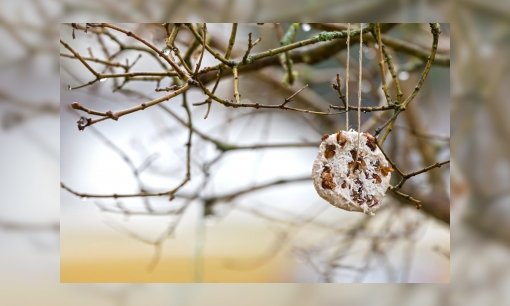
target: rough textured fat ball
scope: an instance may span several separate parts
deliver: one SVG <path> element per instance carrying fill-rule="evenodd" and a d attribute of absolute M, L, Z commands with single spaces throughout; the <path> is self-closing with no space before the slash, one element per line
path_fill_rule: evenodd
<path fill-rule="evenodd" d="M 317 194 L 336 207 L 350 211 L 359 211 L 372 216 L 380 206 L 390 183 L 392 169 L 377 145 L 373 136 L 368 133 L 360 133 L 359 155 L 357 150 L 358 146 L 358 131 L 340 131 L 335 134 L 323 136 L 317 157 L 313 165 L 312 177 Z"/>

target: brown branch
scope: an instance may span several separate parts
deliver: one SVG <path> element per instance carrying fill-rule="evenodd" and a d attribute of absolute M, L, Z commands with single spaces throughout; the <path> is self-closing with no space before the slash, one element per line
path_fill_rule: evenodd
<path fill-rule="evenodd" d="M 225 52 L 225 59 L 229 59 L 234 45 L 237 31 L 237 25 L 235 22 L 232 27 L 232 29 L 227 48 Z M 222 75 L 225 65 L 220 65 L 219 71 L 218 71 L 215 83 L 212 92 L 213 95 L 215 93 Z M 207 104 L 207 110 L 204 119 L 207 119 L 211 109 L 212 100 L 211 98 L 207 98 L 204 102 L 200 103 L 196 103 L 192 105 L 196 106 L 199 105 Z M 250 42 L 249 42 L 251 45 L 251 32 L 250 35 Z"/>
<path fill-rule="evenodd" d="M 166 91 L 166 92 L 175 90 L 179 88 L 179 86 L 177 85 L 171 85 L 173 86 L 162 88 L 155 88 L 156 93 L 157 92 L 161 92 Z"/>
<path fill-rule="evenodd" d="M 283 103 L 280 105 L 283 107 L 289 102 L 294 100 L 295 97 L 302 91 L 309 86 L 307 85 L 309 84 L 307 84 L 289 97 L 285 99 Z"/>
<path fill-rule="evenodd" d="M 308 23 L 311 27 L 319 30 L 326 31 L 338 31 L 347 30 L 348 28 L 348 26 L 344 24 L 332 23 Z"/>
<path fill-rule="evenodd" d="M 401 180 L 395 187 L 394 185 L 394 189 L 397 190 L 401 189 L 404 183 L 410 178 L 419 174 L 427 172 L 432 169 L 441 167 L 443 165 L 450 163 L 450 160 L 447 160 L 447 161 L 436 163 L 430 166 L 426 167 L 422 169 L 408 174 L 404 174 L 402 179 Z"/>
<path fill-rule="evenodd" d="M 346 98 L 342 92 L 341 89 L 341 84 L 339 74 L 337 74 L 336 77 L 337 84 L 331 84 L 333 89 L 337 91 L 339 95 L 339 97 L 345 106 L 347 106 L 347 103 Z M 330 105 L 331 108 L 333 108 L 337 109 L 337 106 L 334 106 Z"/>
<path fill-rule="evenodd" d="M 332 40 L 343 39 L 347 37 L 348 35 L 347 31 L 342 31 L 340 32 L 324 32 L 307 39 L 284 46 L 259 53 L 254 55 L 249 58 L 249 61 L 252 62 L 267 57 L 271 57 L 287 51 L 290 51 L 294 49 L 324 41 L 328 41 Z M 359 36 L 361 32 L 368 33 L 373 26 L 370 25 L 360 30 L 351 31 L 350 36 Z"/>
<path fill-rule="evenodd" d="M 191 23 L 186 23 L 185 25 L 187 26 L 200 44 L 205 46 L 205 47 L 215 58 L 221 62 L 226 65 L 231 65 L 231 63 L 222 56 L 216 52 L 209 46 L 206 44 L 205 39 L 202 38 Z"/>
<path fill-rule="evenodd" d="M 380 24 L 376 22 L 375 26 L 375 30 L 371 31 L 374 37 L 378 42 L 378 48 L 380 60 L 379 65 L 381 76 L 382 89 L 386 98 L 388 106 L 390 103 L 391 105 L 391 100 L 386 82 L 386 73 L 382 49 L 382 45 L 380 29 Z"/>
<path fill-rule="evenodd" d="M 189 89 L 190 85 L 187 83 L 175 91 L 161 97 L 148 102 L 143 103 L 137 106 L 127 109 L 114 112 L 110 111 L 104 112 L 99 112 L 92 110 L 90 110 L 80 105 L 79 103 L 75 102 L 72 105 L 73 108 L 84 111 L 91 114 L 101 116 L 103 117 L 98 119 L 82 118 L 78 123 L 78 127 L 81 131 L 86 127 L 104 120 L 109 119 L 117 120 L 121 117 L 131 113 L 139 111 L 158 104 L 162 102 L 166 101 L 183 93 Z"/>
<path fill-rule="evenodd" d="M 164 72 L 152 72 L 148 71 L 150 72 L 128 72 L 124 73 L 104 74 L 100 74 L 99 77 L 100 79 L 109 78 L 129 77 L 144 76 L 150 76 L 167 77 L 171 77 L 178 76 L 177 72 L 172 71 Z"/>
<path fill-rule="evenodd" d="M 100 112 L 83 107 L 80 103 L 76 102 L 72 102 L 74 103 L 71 103 L 71 107 L 74 109 L 83 111 L 93 115 L 100 116 L 107 116 L 107 114 L 102 112 Z"/>
<path fill-rule="evenodd" d="M 126 69 L 130 66 L 124 65 L 118 62 L 114 62 L 106 60 L 102 60 L 97 58 L 89 57 L 82 57 L 82 59 L 86 61 L 90 61 L 103 64 L 109 66 L 122 68 Z M 60 56 L 63 57 L 75 59 L 79 59 L 79 58 L 75 56 L 70 54 L 60 53 Z"/>
<path fill-rule="evenodd" d="M 384 149 L 383 149 L 381 145 L 376 137 L 374 137 L 375 141 L 375 143 L 378 147 L 385 157 L 386 159 L 391 165 L 402 177 L 405 176 L 405 175 L 388 156 Z"/>
<path fill-rule="evenodd" d="M 248 35 L 248 47 L 243 57 L 241 62 L 244 64 L 247 64 L 247 60 L 252 48 L 261 41 L 261 37 L 257 38 L 252 44 L 252 35 L 251 31 Z"/>
<path fill-rule="evenodd" d="M 328 59 L 340 51 L 346 48 L 346 36 L 342 35 L 331 37 L 335 37 L 332 41 L 304 50 L 295 50 L 289 53 L 290 58 L 294 64 L 303 63 L 311 65 L 324 61 Z M 259 70 L 266 67 L 273 66 L 279 66 L 280 62 L 279 58 L 274 56 L 269 56 L 270 53 L 275 56 L 276 48 L 265 52 L 265 55 L 259 58 L 259 55 L 253 55 L 256 57 L 247 57 L 246 60 L 242 60 L 238 68 L 239 74 L 247 73 L 253 71 Z M 200 80 L 203 84 L 207 84 L 216 79 L 216 75 L 215 70 L 219 70 L 220 64 L 212 67 L 206 67 L 200 71 Z M 351 39 L 352 43 L 357 41 L 359 34 L 359 30 L 355 31 L 351 31 Z M 232 74 L 232 70 L 228 67 L 224 69 L 223 78 Z M 386 31 L 390 29 L 392 25 L 385 25 L 385 27 L 381 27 L 381 31 Z M 298 48 L 295 44 L 287 45 L 286 47 L 291 49 Z M 280 50 L 282 53 L 288 50 Z M 370 29 L 367 27 L 363 30 L 365 34 L 365 29 Z"/>
<path fill-rule="evenodd" d="M 116 199 L 118 198 L 141 197 L 166 196 L 170 194 L 170 191 L 167 191 L 158 193 L 144 192 L 129 194 L 96 194 L 82 193 L 74 190 L 69 187 L 62 182 L 61 183 L 61 188 L 62 188 L 75 195 L 81 198 L 87 199 L 88 198 L 112 198 Z"/>
<path fill-rule="evenodd" d="M 327 116 L 332 115 L 336 115 L 345 113 L 346 112 L 338 112 L 334 113 L 330 112 L 324 112 L 307 110 L 290 107 L 285 106 L 284 103 L 276 105 L 268 105 L 257 103 L 235 103 L 228 99 L 222 99 L 218 97 L 213 94 L 199 81 L 199 86 L 201 87 L 205 94 L 209 96 L 213 100 L 217 101 L 227 107 L 232 107 L 236 108 L 241 107 L 245 107 L 258 109 L 262 108 L 271 109 L 277 109 L 288 110 L 306 113 L 318 115 L 325 115 Z"/>
<path fill-rule="evenodd" d="M 425 68 L 418 82 L 410 96 L 402 103 L 402 108 L 405 109 L 408 105 L 414 98 L 420 90 L 429 72 L 433 62 L 434 63 L 437 50 L 440 31 L 439 24 L 435 23 L 431 23 L 430 26 L 433 37 L 432 48 Z"/>
<path fill-rule="evenodd" d="M 167 33 L 168 38 L 167 43 L 166 41 L 168 47 L 173 46 L 174 46 L 175 41 L 179 32 L 181 28 L 181 23 L 174 23 L 172 29 L 170 33 L 168 31 L 168 25 L 170 24 L 164 24 L 165 29 Z"/>
<path fill-rule="evenodd" d="M 236 36 L 238 25 L 237 23 L 233 23 L 232 26 L 231 34 L 229 40 L 227 50 L 226 50 L 224 58 L 227 60 L 230 58 L 231 52 L 235 43 Z M 205 40 L 205 35 L 204 38 Z"/>
<path fill-rule="evenodd" d="M 394 127 L 397 128 L 402 129 L 416 136 L 417 137 L 419 137 L 427 139 L 435 139 L 437 140 L 449 142 L 450 141 L 450 137 L 449 136 L 441 135 L 434 134 L 416 130 L 416 129 L 407 126 L 401 125 L 399 125 L 395 124 Z M 382 122 L 387 122 L 385 121 L 384 121 L 380 118 L 376 118 L 377 121 Z"/>
<path fill-rule="evenodd" d="M 387 105 L 371 107 L 359 107 L 360 111 L 365 112 L 372 112 L 389 110 L 394 109 L 398 109 L 400 106 L 397 104 L 391 104 Z M 329 107 L 335 109 L 342 110 L 346 110 L 346 106 L 338 106 L 330 104 Z M 358 110 L 358 106 L 354 106 L 350 105 L 348 110 Z"/>
<path fill-rule="evenodd" d="M 196 68 L 194 73 L 195 77 L 197 75 L 202 63 L 203 56 L 205 52 L 205 49 L 207 37 L 207 27 L 205 22 L 203 25 L 203 40 L 202 51 L 200 55 L 200 58 L 196 66 Z"/>
<path fill-rule="evenodd" d="M 100 74 L 94 70 L 79 54 L 79 53 L 74 50 L 71 46 L 66 43 L 61 39 L 60 38 L 60 43 L 66 48 L 73 53 L 74 57 L 75 57 L 97 78 L 97 76 Z"/>
<path fill-rule="evenodd" d="M 394 114 L 387 123 L 380 127 L 375 130 L 377 136 L 385 126 L 388 125 L 388 127 L 380 140 L 382 146 L 387 136 L 391 131 L 398 115 L 403 111 L 404 111 L 409 104 L 414 98 L 420 90 L 427 76 L 434 61 L 437 50 L 438 43 L 440 31 L 439 24 L 435 23 L 431 23 L 430 26 L 433 37 L 432 47 L 430 53 L 428 60 L 421 77 L 410 96 L 401 104 L 400 108 L 396 110 Z"/>
<path fill-rule="evenodd" d="M 393 64 L 392 58 L 388 53 L 384 44 L 381 44 L 381 49 L 384 54 L 386 63 L 388 64 L 388 68 L 390 72 L 390 74 L 393 80 L 394 86 L 395 84 L 396 94 L 396 99 L 397 103 L 401 103 L 401 100 L 403 95 L 398 77 L 395 68 Z"/>
<path fill-rule="evenodd" d="M 406 199 L 415 203 L 416 207 L 416 209 L 421 209 L 422 205 L 421 206 L 421 201 L 418 200 L 412 197 L 397 190 L 392 186 L 390 186 L 389 189 L 397 195 L 398 195 Z"/>
<path fill-rule="evenodd" d="M 204 140 L 213 143 L 216 147 L 216 148 L 222 152 L 241 150 L 271 149 L 274 148 L 297 148 L 312 147 L 317 148 L 320 144 L 320 142 L 309 142 L 287 143 L 262 144 L 246 145 L 237 145 L 223 142 L 208 135 L 198 130 L 193 126 L 191 126 L 192 132 Z M 156 105 L 159 107 L 172 117 L 178 121 L 183 126 L 187 127 L 186 121 L 181 118 L 174 112 L 169 108 L 162 104 Z M 130 89 L 130 93 L 134 93 L 145 99 L 149 97 L 141 93 L 131 90 Z"/>
<path fill-rule="evenodd" d="M 240 96 L 238 86 L 239 88 L 238 75 L 238 68 L 237 66 L 233 66 L 232 69 L 234 77 L 234 96 L 237 104 L 240 104 Z"/>
<path fill-rule="evenodd" d="M 151 49 L 168 62 L 177 73 L 180 79 L 186 81 L 187 77 L 184 73 L 173 60 L 170 59 L 167 55 L 163 54 L 160 50 L 150 43 L 136 34 L 130 31 L 127 31 L 121 28 L 111 24 L 107 23 L 102 23 L 98 24 L 94 24 L 93 26 L 98 26 L 104 28 L 110 28 L 117 31 L 125 34 L 139 41 Z"/>

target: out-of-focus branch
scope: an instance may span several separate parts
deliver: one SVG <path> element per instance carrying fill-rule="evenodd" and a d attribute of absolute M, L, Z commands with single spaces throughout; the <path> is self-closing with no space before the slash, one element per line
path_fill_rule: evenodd
<path fill-rule="evenodd" d="M 392 48 L 393 50 L 411 55 L 421 59 L 424 61 L 428 61 L 429 52 L 421 46 L 414 44 L 408 42 L 400 39 L 394 38 L 388 35 L 383 35 L 379 35 L 382 43 Z M 342 24 L 322 23 L 310 23 L 311 26 L 318 29 L 326 31 L 339 31 L 347 29 L 347 26 Z M 433 65 L 443 66 L 450 67 L 450 57 L 446 55 L 437 55 Z M 362 38 L 366 41 L 376 42 L 381 45 L 377 38 L 367 36 Z"/>
<path fill-rule="evenodd" d="M 50 223 L 27 223 L 8 221 L 4 220 L 0 220 L 0 230 L 11 231 L 28 232 L 51 231 L 60 232 L 60 222 Z"/>
<path fill-rule="evenodd" d="M 298 182 L 307 181 L 312 179 L 308 174 L 307 176 L 300 177 L 289 179 L 282 179 L 267 183 L 258 185 L 229 193 L 228 194 L 220 195 L 208 198 L 205 201 L 207 205 L 212 205 L 217 202 L 221 201 L 225 201 L 227 202 L 231 201 L 240 196 L 256 191 L 268 188 L 279 185 Z"/>
<path fill-rule="evenodd" d="M 266 144 L 244 145 L 237 145 L 223 142 L 208 135 L 192 127 L 193 132 L 201 138 L 214 144 L 218 150 L 224 152 L 240 150 L 264 149 L 269 148 L 277 148 L 312 147 L 316 147 L 321 143 L 317 142 L 305 142 L 293 143 L 271 144 Z M 186 123 L 169 108 L 164 105 L 159 105 L 163 110 L 182 124 Z"/>
<path fill-rule="evenodd" d="M 286 72 L 284 79 L 284 83 L 291 86 L 294 82 L 294 77 L 295 79 L 294 73 L 292 70 L 293 63 L 290 59 L 288 52 L 284 52 L 283 57 L 281 57 L 283 66 Z M 297 31 L 299 27 L 299 23 L 292 23 L 285 34 L 279 37 L 280 41 L 280 45 L 283 46 L 287 45 L 293 42 Z"/>

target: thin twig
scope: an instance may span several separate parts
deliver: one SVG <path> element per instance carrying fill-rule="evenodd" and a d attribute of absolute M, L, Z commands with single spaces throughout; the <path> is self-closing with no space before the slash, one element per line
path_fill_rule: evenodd
<path fill-rule="evenodd" d="M 320 115 L 325 115 L 327 116 L 332 115 L 336 115 L 345 113 L 345 111 L 341 112 L 331 113 L 333 112 L 323 112 L 313 111 L 283 106 L 281 104 L 275 105 L 268 105 L 257 103 L 235 103 L 230 100 L 226 99 L 222 99 L 214 95 L 199 81 L 199 85 L 205 93 L 212 99 L 222 104 L 227 107 L 232 107 L 236 108 L 241 107 L 245 107 L 259 109 L 259 108 L 276 109 L 288 110 L 306 113 Z"/>
<path fill-rule="evenodd" d="M 336 40 L 338 39 L 342 40 L 351 37 L 346 34 L 340 34 L 336 33 L 330 36 L 322 33 L 315 36 L 319 37 L 306 44 L 313 44 L 331 39 L 332 41 L 310 48 L 303 50 L 298 50 L 288 53 L 294 64 L 301 63 L 305 63 L 311 65 L 322 62 L 336 54 L 345 47 Z M 248 56 L 246 60 L 239 63 L 239 73 L 247 73 L 261 69 L 265 67 L 279 65 L 281 64 L 278 57 L 273 56 L 288 50 L 278 48 L 263 52 L 253 57 Z M 206 67 L 200 71 L 200 81 L 204 84 L 208 84 L 216 79 L 216 74 L 208 73 L 220 69 L 221 64 L 214 66 Z M 300 47 L 298 42 L 287 46 L 284 48 L 296 49 Z M 231 70 L 228 66 L 224 71 L 223 76 L 228 76 L 232 74 Z M 351 31 L 351 36 L 359 36 L 359 31 Z M 364 34 L 368 32 L 371 26 L 368 26 L 363 29 Z"/>
<path fill-rule="evenodd" d="M 277 55 L 281 53 L 305 46 L 321 42 L 333 40 L 346 38 L 349 36 L 359 36 L 361 32 L 362 33 L 366 33 L 370 31 L 373 25 L 371 25 L 359 30 L 353 31 L 348 35 L 348 31 L 332 32 L 324 32 L 316 35 L 311 38 L 307 39 L 284 46 L 277 48 L 268 50 L 251 56 L 250 58 L 252 62 L 256 60 Z"/>
<path fill-rule="evenodd" d="M 186 146 L 187 147 L 186 154 L 186 173 L 184 178 L 182 182 L 169 192 L 169 199 L 173 201 L 175 192 L 176 192 L 188 182 L 190 181 L 191 177 L 191 144 L 193 131 L 192 118 L 190 110 L 187 101 L 187 93 L 183 91 L 183 101 L 182 105 L 185 109 L 187 114 L 188 120 L 187 126 L 189 131 Z"/>
<path fill-rule="evenodd" d="M 396 194 L 402 197 L 415 203 L 416 207 L 416 209 L 421 209 L 422 205 L 421 206 L 421 201 L 418 200 L 412 197 L 397 190 L 395 190 L 393 186 L 390 186 L 389 189 Z"/>
<path fill-rule="evenodd" d="M 382 45 L 380 29 L 380 24 L 376 22 L 375 27 L 375 31 L 372 32 L 378 43 L 378 52 L 380 59 L 379 65 L 381 76 L 382 88 L 387 101 L 387 105 L 391 104 L 391 99 L 389 94 L 387 85 L 386 80 L 386 72 L 382 50 Z"/>
<path fill-rule="evenodd" d="M 73 53 L 73 54 L 93 75 L 97 77 L 100 74 L 94 70 L 81 56 L 78 52 L 77 52 L 71 47 L 61 39 L 60 38 L 60 43 L 66 48 Z"/>
<path fill-rule="evenodd" d="M 230 58 L 231 52 L 235 43 L 236 36 L 238 25 L 237 23 L 233 23 L 232 26 L 231 34 L 229 40 L 227 49 L 224 56 L 227 61 Z M 205 40 L 205 35 L 204 38 Z"/>
<path fill-rule="evenodd" d="M 161 88 L 155 88 L 155 91 L 158 92 L 166 91 L 166 92 L 175 90 L 179 88 L 179 86 L 175 84 L 169 87 Z"/>
<path fill-rule="evenodd" d="M 202 51 L 200 55 L 200 58 L 196 66 L 194 74 L 195 76 L 197 75 L 202 63 L 202 61 L 205 51 L 206 42 L 207 38 L 206 39 L 207 32 L 207 28 L 206 23 L 204 23 L 202 29 L 203 27 L 203 40 Z"/>
<path fill-rule="evenodd" d="M 107 114 L 102 112 L 100 112 L 83 107 L 80 103 L 76 102 L 72 102 L 74 103 L 71 103 L 71 107 L 74 109 L 83 111 L 93 115 L 100 116 L 107 116 Z"/>
<path fill-rule="evenodd" d="M 103 117 L 98 119 L 94 119 L 86 118 L 86 122 L 79 123 L 79 127 L 81 131 L 86 127 L 104 120 L 109 119 L 117 120 L 121 117 L 134 112 L 142 110 L 168 100 L 185 92 L 190 88 L 190 84 L 185 84 L 177 90 L 161 97 L 148 102 L 143 103 L 137 106 L 127 109 L 115 112 L 109 111 L 103 113 L 87 109 L 78 104 L 73 104 L 73 108 L 89 112 L 96 112 L 96 114 Z"/>
<path fill-rule="evenodd" d="M 447 160 L 447 161 L 436 163 L 432 165 L 417 171 L 407 174 L 405 174 L 399 183 L 395 186 L 394 185 L 395 190 L 399 190 L 408 179 L 412 177 L 429 171 L 432 169 L 441 167 L 443 165 L 450 163 L 450 160 Z"/>
<path fill-rule="evenodd" d="M 373 137 L 375 138 L 375 143 L 383 154 L 388 162 L 390 163 L 394 170 L 395 169 L 403 178 L 405 175 L 388 156 L 387 154 L 380 144 L 377 138 Z"/>
<path fill-rule="evenodd" d="M 181 79 L 186 82 L 187 78 L 185 74 L 178 66 L 175 62 L 166 55 L 161 52 L 160 50 L 150 43 L 136 34 L 130 31 L 127 31 L 114 25 L 107 23 L 102 23 L 97 25 L 95 25 L 104 28 L 110 28 L 117 31 L 125 34 L 139 41 L 151 49 L 168 62 L 177 73 L 180 79 Z"/>
<path fill-rule="evenodd" d="M 89 57 L 82 57 L 82 59 L 86 61 L 90 61 L 103 64 L 107 66 L 118 67 L 126 69 L 130 66 L 124 65 L 118 62 L 114 62 L 106 60 L 102 60 L 97 58 Z M 63 57 L 70 58 L 79 59 L 79 58 L 75 56 L 70 54 L 60 53 L 60 56 Z"/>
<path fill-rule="evenodd" d="M 172 28 L 172 30 L 168 36 L 167 45 L 167 47 L 171 48 L 175 46 L 175 41 L 179 32 L 181 28 L 181 24 L 179 23 L 174 23 L 174 25 Z"/>
<path fill-rule="evenodd" d="M 238 73 L 238 68 L 239 67 L 236 66 L 232 67 L 234 78 L 234 96 L 237 104 L 240 104 L 240 96 L 238 86 L 239 88 Z"/>
<path fill-rule="evenodd" d="M 198 33 L 194 27 L 192 23 L 186 23 L 185 25 L 189 28 L 192 33 L 199 42 L 200 44 L 205 46 L 205 47 L 215 58 L 221 62 L 226 65 L 231 65 L 231 63 L 222 56 L 216 52 L 209 46 L 207 45 L 205 41 Z"/>
<path fill-rule="evenodd" d="M 261 41 L 261 37 L 257 38 L 253 43 L 252 40 L 252 35 L 251 31 L 248 35 L 248 47 L 243 57 L 241 62 L 244 64 L 248 64 L 247 60 L 252 48 Z M 251 63 L 251 60 L 250 61 Z"/>
<path fill-rule="evenodd" d="M 399 80 L 397 76 L 396 70 L 393 64 L 392 57 L 386 50 L 384 43 L 381 45 L 381 49 L 385 57 L 385 60 L 388 65 L 389 70 L 395 86 L 396 92 L 396 101 L 397 103 L 401 103 L 403 94 L 402 91 Z"/>
<path fill-rule="evenodd" d="M 331 84 L 334 90 L 335 89 L 338 93 L 340 98 L 344 105 L 344 110 L 347 105 L 347 103 L 346 99 L 341 90 L 341 81 L 338 73 L 336 76 L 336 79 L 337 83 L 335 84 Z"/>
<path fill-rule="evenodd" d="M 284 102 L 280 105 L 283 107 L 289 102 L 293 100 L 294 100 L 295 96 L 297 95 L 303 90 L 308 87 L 308 84 L 305 85 L 305 86 L 293 94 L 289 97 L 284 100 Z"/>
<path fill-rule="evenodd" d="M 237 25 L 235 22 L 232 27 L 231 35 L 230 36 L 229 41 L 226 52 L 225 53 L 225 59 L 229 60 L 231 53 L 232 49 L 235 43 L 236 34 L 237 30 Z M 212 91 L 212 94 L 214 94 L 217 88 L 223 72 L 225 66 L 220 64 L 220 68 L 217 74 L 216 80 Z M 204 102 L 200 103 L 196 103 L 192 104 L 195 106 L 198 105 L 207 104 L 207 110 L 204 119 L 208 119 L 207 118 L 210 112 L 212 103 L 212 99 L 211 98 L 207 98 Z"/>
<path fill-rule="evenodd" d="M 283 66 L 286 72 L 286 77 L 283 81 L 288 85 L 292 85 L 294 82 L 294 74 L 292 70 L 293 63 L 289 56 L 288 51 L 287 51 L 283 53 L 284 62 L 283 60 L 284 64 Z M 295 23 L 291 24 L 284 36 L 280 39 L 280 45 L 283 46 L 290 44 L 293 41 L 296 34 L 297 30 L 299 27 L 299 23 Z"/>
<path fill-rule="evenodd" d="M 390 133 L 398 115 L 403 111 L 404 111 L 409 104 L 414 98 L 417 94 L 421 88 L 429 72 L 436 55 L 440 31 L 439 24 L 435 23 L 430 24 L 431 31 L 433 38 L 432 46 L 429 58 L 422 74 L 415 88 L 409 97 L 402 103 L 400 108 L 396 110 L 394 114 L 391 118 L 389 122 L 388 127 L 385 132 L 381 138 L 381 144 L 383 144 L 388 134 Z M 379 134 L 382 129 L 376 129 L 376 134 Z M 397 103 L 398 101 L 398 95 L 397 97 Z M 388 64 L 390 66 L 389 61 Z"/>
<path fill-rule="evenodd" d="M 389 105 L 378 106 L 372 107 L 360 107 L 361 112 L 369 112 L 384 111 L 394 109 L 398 109 L 400 105 L 395 104 L 391 104 Z M 338 106 L 330 104 L 329 107 L 333 109 L 344 110 L 346 110 L 346 107 L 342 106 Z M 349 110 L 358 110 L 358 106 L 349 106 Z"/>
<path fill-rule="evenodd" d="M 187 64 L 185 60 L 182 56 L 179 49 L 175 46 L 173 46 L 171 50 L 172 50 L 177 58 L 178 58 L 182 65 L 184 67 L 188 74 L 192 74 L 193 72 L 189 66 Z"/>

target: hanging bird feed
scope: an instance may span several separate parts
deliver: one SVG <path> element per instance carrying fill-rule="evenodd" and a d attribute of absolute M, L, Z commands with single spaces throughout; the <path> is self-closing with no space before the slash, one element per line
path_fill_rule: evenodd
<path fill-rule="evenodd" d="M 339 208 L 350 211 L 359 211 L 372 216 L 380 206 L 390 183 L 392 169 L 377 145 L 373 136 L 368 133 L 359 133 L 351 129 L 349 132 L 343 131 L 330 135 L 324 135 L 315 161 L 313 165 L 312 177 L 316 191 L 323 198 L 331 204 Z M 361 138 L 358 146 L 358 134 Z"/>

